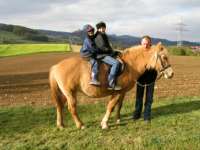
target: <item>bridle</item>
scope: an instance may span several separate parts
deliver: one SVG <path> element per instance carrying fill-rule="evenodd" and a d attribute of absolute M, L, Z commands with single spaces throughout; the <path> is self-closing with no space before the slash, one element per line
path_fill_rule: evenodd
<path fill-rule="evenodd" d="M 158 75 L 156 79 L 156 81 L 160 79 L 164 73 L 165 70 L 171 67 L 171 65 L 169 64 L 165 65 L 163 61 L 162 60 L 161 55 L 159 53 L 155 52 L 155 54 L 152 58 L 156 57 L 155 60 L 156 58 L 155 65 L 156 65 L 158 60 L 159 60 L 162 68 L 159 70 Z M 155 83 L 155 81 L 152 82 L 148 84 L 144 84 L 144 85 L 137 81 L 136 82 L 137 84 L 142 87 L 149 86 Z"/>
<path fill-rule="evenodd" d="M 165 74 L 165 70 L 166 70 L 172 66 L 169 64 L 165 65 L 163 61 L 162 60 L 161 55 L 159 53 L 155 52 L 156 53 L 155 56 L 157 56 L 155 66 L 158 60 L 159 60 L 161 65 L 161 69 L 158 71 L 158 75 L 156 79 L 157 80 L 158 80 L 163 76 L 161 75 Z"/>
<path fill-rule="evenodd" d="M 161 73 L 162 73 L 167 69 L 171 67 L 171 66 L 172 65 L 168 64 L 165 66 L 162 60 L 161 55 L 157 54 L 157 58 L 156 63 L 159 58 L 161 66 L 162 68 L 158 71 Z"/>

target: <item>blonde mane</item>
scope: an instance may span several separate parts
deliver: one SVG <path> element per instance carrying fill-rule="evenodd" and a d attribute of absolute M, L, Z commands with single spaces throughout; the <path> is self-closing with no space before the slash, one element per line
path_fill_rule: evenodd
<path fill-rule="evenodd" d="M 129 48 L 126 48 L 122 53 L 121 59 L 126 63 L 131 64 L 135 63 L 137 59 L 140 59 L 140 62 L 142 62 L 146 61 L 146 56 L 148 56 L 144 53 L 149 52 L 151 53 L 152 51 L 153 53 L 154 47 L 153 45 L 150 50 L 146 51 L 144 47 L 140 45 L 135 45 L 137 46 L 133 46 Z M 133 60 L 135 61 L 132 61 Z"/>

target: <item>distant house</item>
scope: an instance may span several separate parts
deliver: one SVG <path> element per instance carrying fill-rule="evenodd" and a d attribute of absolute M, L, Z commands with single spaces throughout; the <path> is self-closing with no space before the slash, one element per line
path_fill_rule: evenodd
<path fill-rule="evenodd" d="M 193 52 L 198 53 L 200 53 L 200 46 L 191 46 Z"/>

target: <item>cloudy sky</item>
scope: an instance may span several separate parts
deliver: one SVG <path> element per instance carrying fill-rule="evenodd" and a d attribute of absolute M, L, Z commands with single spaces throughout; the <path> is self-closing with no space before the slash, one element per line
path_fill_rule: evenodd
<path fill-rule="evenodd" d="M 23 25 L 24 26 L 37 29 L 44 29 L 60 31 L 68 31 L 70 32 L 81 28 L 87 23 L 94 25 L 100 21 L 105 21 L 107 24 L 107 32 L 110 34 L 115 34 L 119 35 L 128 34 L 134 36 L 140 36 L 148 34 L 153 37 L 164 38 L 172 40 L 176 40 L 177 38 L 176 24 L 180 23 L 181 21 L 185 24 L 184 29 L 188 31 L 183 32 L 183 40 L 196 41 L 200 42 L 200 0 L 0 0 L 0 23 Z"/>

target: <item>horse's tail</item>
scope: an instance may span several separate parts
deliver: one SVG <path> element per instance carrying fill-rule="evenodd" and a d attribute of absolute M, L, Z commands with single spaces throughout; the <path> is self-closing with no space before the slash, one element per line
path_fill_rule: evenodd
<path fill-rule="evenodd" d="M 49 80 L 51 93 L 51 97 L 54 104 L 55 102 L 55 104 L 60 106 L 63 107 L 63 106 L 66 101 L 66 99 L 59 88 L 58 84 L 55 77 L 55 73 L 53 67 L 50 69 L 49 76 Z"/>

